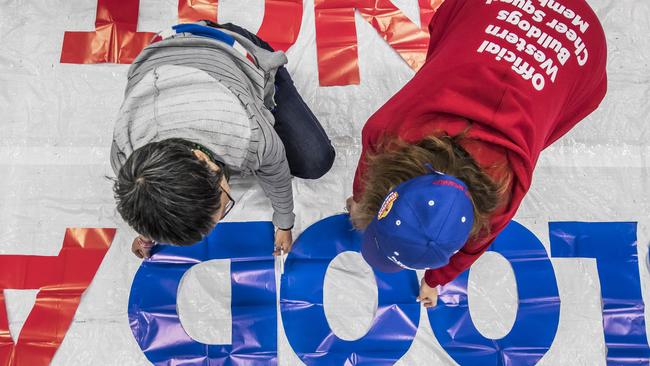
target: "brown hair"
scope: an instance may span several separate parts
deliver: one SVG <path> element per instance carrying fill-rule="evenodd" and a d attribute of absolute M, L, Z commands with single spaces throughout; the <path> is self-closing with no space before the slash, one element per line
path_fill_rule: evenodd
<path fill-rule="evenodd" d="M 470 238 L 489 235 L 489 217 L 506 199 L 510 181 L 511 173 L 506 173 L 501 181 L 495 182 L 482 170 L 474 160 L 461 146 L 459 142 L 465 135 L 464 133 L 456 136 L 451 136 L 444 134 L 440 136 L 430 136 L 415 144 L 411 144 L 396 139 L 383 143 L 380 149 L 384 152 L 367 156 L 368 169 L 364 178 L 365 182 L 365 189 L 360 199 L 357 220 L 360 226 L 365 228 L 374 218 L 388 193 L 401 183 L 418 176 L 429 174 L 432 169 L 455 177 L 464 182 L 467 186 L 474 209 L 474 218 Z"/>

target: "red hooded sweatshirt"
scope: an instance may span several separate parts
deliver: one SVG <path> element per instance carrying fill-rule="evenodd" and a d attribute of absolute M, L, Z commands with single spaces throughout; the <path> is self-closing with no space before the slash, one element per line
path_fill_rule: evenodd
<path fill-rule="evenodd" d="M 362 131 L 362 152 L 354 180 L 354 197 L 358 202 L 363 191 L 367 155 L 380 153 L 383 141 L 398 138 L 413 144 L 428 136 L 443 133 L 456 136 L 472 125 L 461 144 L 489 176 L 498 181 L 506 172 L 511 174 L 508 200 L 490 219 L 491 235 L 468 241 L 446 266 L 427 271 L 424 278 L 430 287 L 449 282 L 470 267 L 514 216 L 531 183 L 533 171 L 541 151 L 559 138 L 598 107 L 606 92 L 606 43 L 603 30 L 593 10 L 582 0 L 446 0 L 438 10 L 429 27 L 431 38 L 426 62 L 410 81 L 369 119 Z"/>

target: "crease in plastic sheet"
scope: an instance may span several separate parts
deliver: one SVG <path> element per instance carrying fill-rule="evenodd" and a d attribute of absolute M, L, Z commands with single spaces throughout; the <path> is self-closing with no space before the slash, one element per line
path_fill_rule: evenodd
<path fill-rule="evenodd" d="M 601 287 L 603 327 L 606 347 L 607 347 L 607 365 L 641 365 L 650 363 L 650 348 L 648 344 L 644 314 L 645 308 L 641 292 L 641 285 L 638 266 L 637 241 L 637 224 L 633 222 L 593 223 L 575 222 L 554 222 L 549 224 L 550 239 L 553 257 L 582 258 L 595 258 Z"/>
<path fill-rule="evenodd" d="M 265 8 L 263 20 L 257 33 L 259 37 L 269 43 L 273 49 L 278 50 L 287 51 L 296 41 L 300 32 L 303 13 L 303 0 L 264 0 Z M 184 23 L 193 22 L 206 19 L 210 20 L 217 21 L 218 17 L 218 0 L 179 0 L 178 7 L 178 15 L 180 23 Z"/>
<path fill-rule="evenodd" d="M 0 215 L 1 253 L 56 255 L 60 249 L 43 243 L 60 244 L 60 239 L 49 241 L 50 235 L 71 226 L 120 226 L 120 230 L 97 275 L 83 297 L 69 331 L 51 365 L 149 365 L 127 325 L 126 305 L 133 276 L 141 262 L 129 251 L 133 234 L 117 214 L 109 184 L 103 176 L 112 174 L 108 159 L 115 113 L 121 105 L 128 66 L 104 64 L 90 66 L 58 64 L 64 30 L 92 30 L 96 2 L 33 2 L 17 1 L 4 3 L 0 12 L 3 53 L 0 68 L 4 88 L 0 93 L 0 104 L 3 115 L 0 155 Z M 650 112 L 650 81 L 647 66 L 650 59 L 650 2 L 639 0 L 624 1 L 590 0 L 608 36 L 609 94 L 596 112 L 540 155 L 531 188 L 516 217 L 547 245 L 549 220 L 639 221 L 639 253 L 646 263 L 650 238 L 650 187 L 648 162 L 650 134 L 647 116 Z M 413 75 L 412 70 L 378 37 L 373 27 L 358 28 L 361 85 L 343 88 L 319 88 L 312 1 L 306 1 L 302 33 L 295 46 L 289 50 L 289 70 L 303 98 L 323 124 L 337 150 L 337 159 L 331 172 L 317 181 L 295 179 L 296 232 L 343 208 L 358 159 L 361 129 L 368 117 Z M 608 356 L 604 337 L 599 280 L 595 260 L 552 259 L 562 299 L 562 318 L 554 344 L 539 365 L 604 365 Z M 423 322 L 410 350 L 397 365 L 455 365 Z M 256 182 L 248 187 L 228 218 L 236 221 L 268 220 L 272 208 Z M 164 28 L 177 19 L 177 2 L 141 1 L 140 29 L 152 31 Z M 504 314 L 511 311 L 500 306 L 500 298 L 489 292 L 483 308 L 471 303 L 472 316 L 486 318 L 485 308 Z M 300 365 L 280 327 L 279 346 L 280 365 Z M 259 24 L 257 11 L 231 11 L 229 18 L 235 24 Z M 648 265 L 641 264 L 641 287 L 647 300 L 650 294 Z M 409 14 L 417 14 L 415 0 L 394 1 Z M 487 270 L 482 282 L 511 282 Z M 496 320 L 494 328 L 509 328 L 515 315 L 507 322 Z M 352 291 L 375 285 L 369 282 L 363 287 L 346 283 Z M 22 304 L 9 304 L 10 321 L 16 315 L 11 308 Z M 500 265 L 487 259 L 484 268 Z M 233 10 L 238 0 L 228 0 Z M 478 285 L 470 280 L 470 291 Z M 330 281 L 341 283 L 334 275 Z M 646 306 L 646 321 L 650 312 Z"/>
<path fill-rule="evenodd" d="M 370 329 L 363 337 L 353 341 L 343 340 L 334 333 L 328 323 L 323 306 L 323 285 L 327 269 L 331 261 L 338 255 L 347 251 L 359 252 L 361 243 L 361 235 L 352 228 L 347 215 L 337 215 L 322 220 L 305 230 L 295 243 L 285 263 L 285 272 L 282 278 L 280 303 L 284 330 L 293 350 L 306 365 L 392 365 L 408 351 L 415 336 L 419 324 L 420 304 L 415 301 L 419 287 L 415 271 L 403 271 L 393 274 L 375 273 L 378 290 L 378 307 Z"/>
<path fill-rule="evenodd" d="M 436 337 L 442 346 L 456 362 L 462 365 L 484 365 L 507 366 L 534 365 L 546 354 L 554 340 L 559 322 L 560 308 L 560 300 L 554 271 L 550 260 L 544 247 L 534 234 L 516 221 L 512 221 L 494 242 L 489 250 L 499 253 L 509 261 L 515 274 L 519 303 L 515 322 L 508 335 L 500 339 L 490 339 L 485 337 L 477 330 L 470 316 L 467 290 L 470 271 L 466 271 L 441 289 L 437 306 L 428 310 L 430 323 Z"/>
<path fill-rule="evenodd" d="M 18 365 L 43 366 L 49 364 L 64 338 L 79 305 L 82 295 L 92 280 L 112 242 L 115 234 L 115 229 L 70 228 L 65 231 L 62 248 L 57 256 L 4 255 L 0 255 L 0 267 L 2 271 L 0 275 L 0 366 Z M 5 289 L 39 289 L 34 306 L 23 327 L 15 343 L 9 331 L 8 316 L 3 291 Z"/>
<path fill-rule="evenodd" d="M 337 1 L 323 0 L 315 0 L 315 20 L 319 79 L 321 86 L 331 86 L 360 84 L 357 35 L 355 20 L 355 8 L 361 15 L 379 34 L 404 60 L 416 72 L 424 63 L 428 48 L 429 38 L 428 26 L 438 7 L 442 4 L 443 0 L 418 0 L 420 11 L 420 27 L 416 25 L 397 7 L 389 0 L 341 0 Z"/>
<path fill-rule="evenodd" d="M 184 247 L 161 245 L 149 260 L 143 261 L 134 278 L 129 299 L 129 319 L 131 328 L 137 342 L 147 358 L 156 365 L 164 365 L 180 363 L 186 365 L 277 364 L 277 316 L 274 260 L 271 254 L 273 247 L 273 225 L 268 222 L 247 222 L 243 223 L 221 223 L 202 241 L 192 246 Z M 184 274 L 194 265 L 209 260 L 231 258 L 232 304 L 232 345 L 203 344 L 191 338 L 182 326 L 176 305 L 179 285 Z"/>
<path fill-rule="evenodd" d="M 60 61 L 62 63 L 83 64 L 110 63 L 127 64 L 132 62 L 145 46 L 149 44 L 155 34 L 151 32 L 138 32 L 137 28 L 140 2 L 136 0 L 97 0 L 97 9 L 95 23 L 95 31 L 88 32 L 66 31 L 64 37 Z"/>

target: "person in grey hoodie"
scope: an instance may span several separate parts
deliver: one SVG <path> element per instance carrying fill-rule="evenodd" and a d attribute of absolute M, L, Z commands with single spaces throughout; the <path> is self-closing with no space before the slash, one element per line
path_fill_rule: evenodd
<path fill-rule="evenodd" d="M 132 251 L 139 257 L 148 257 L 155 243 L 190 245 L 202 240 L 235 204 L 230 194 L 229 178 L 232 173 L 255 176 L 273 206 L 272 220 L 276 228 L 274 255 L 289 251 L 293 241 L 291 232 L 295 219 L 291 178 L 317 179 L 330 170 L 336 153 L 321 125 L 299 95 L 284 65 L 288 61 L 283 51 L 274 52 L 268 44 L 244 29 L 231 24 L 220 25 L 203 21 L 195 24 L 181 24 L 161 33 L 134 61 L 129 70 L 125 96 L 116 121 L 111 151 L 111 164 L 116 174 L 114 189 L 118 213 L 139 234 L 132 243 Z"/>

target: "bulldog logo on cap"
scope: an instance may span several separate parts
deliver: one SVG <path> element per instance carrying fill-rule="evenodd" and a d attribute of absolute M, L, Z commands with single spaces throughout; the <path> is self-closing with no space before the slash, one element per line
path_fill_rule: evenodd
<path fill-rule="evenodd" d="M 391 210 L 395 201 L 396 201 L 398 197 L 398 193 L 396 192 L 391 192 L 386 198 L 383 203 L 378 213 L 377 219 L 380 220 L 387 216 Z"/>

